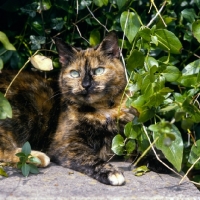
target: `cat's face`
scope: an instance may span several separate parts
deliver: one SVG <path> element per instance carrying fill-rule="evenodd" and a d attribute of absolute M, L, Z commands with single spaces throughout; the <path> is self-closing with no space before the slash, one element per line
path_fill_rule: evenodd
<path fill-rule="evenodd" d="M 67 45 L 60 40 L 56 39 L 56 45 L 59 55 L 60 61 L 62 65 L 62 70 L 60 76 L 60 85 L 63 95 L 67 94 L 67 98 L 70 98 L 71 101 L 81 104 L 89 104 L 98 103 L 102 101 L 114 99 L 116 96 L 121 94 L 124 89 L 126 85 L 126 80 L 125 75 L 124 68 L 119 59 L 119 48 L 117 44 L 117 38 L 114 33 L 110 33 L 102 42 L 97 48 L 89 48 L 85 50 L 77 50 Z"/>

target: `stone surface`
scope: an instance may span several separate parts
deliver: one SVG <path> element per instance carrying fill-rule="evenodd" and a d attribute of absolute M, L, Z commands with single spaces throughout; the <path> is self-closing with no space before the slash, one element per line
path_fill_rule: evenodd
<path fill-rule="evenodd" d="M 21 175 L 18 170 L 9 167 L 5 168 L 10 177 L 7 178 L 0 176 L 0 200 L 4 199 L 8 200 L 13 199 L 37 199 L 41 200 L 46 199 L 50 200 L 57 199 L 57 200 L 64 199 L 94 199 L 96 200 L 101 199 L 105 200 L 108 199 L 112 200 L 131 199 L 172 199 L 176 200 L 183 199 L 200 199 L 200 191 L 192 184 L 186 180 L 179 186 L 180 177 L 173 174 L 159 174 L 152 172 L 150 172 L 143 176 L 139 177 L 134 176 L 133 172 L 128 169 L 129 163 L 119 162 L 113 163 L 119 167 L 123 168 L 126 179 L 126 184 L 123 186 L 111 186 L 102 184 L 93 179 L 75 171 L 61 167 L 51 163 L 51 164 L 48 168 L 40 169 L 41 173 L 37 175 L 31 175 L 26 178 Z"/>

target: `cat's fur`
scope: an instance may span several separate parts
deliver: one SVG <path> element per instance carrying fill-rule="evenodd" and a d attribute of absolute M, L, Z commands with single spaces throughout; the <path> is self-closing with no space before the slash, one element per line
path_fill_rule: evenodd
<path fill-rule="evenodd" d="M 51 85 L 48 81 L 35 74 L 26 72 L 21 73 L 14 82 L 9 91 L 7 97 L 11 104 L 13 111 L 13 119 L 0 120 L 0 161 L 18 162 L 18 158 L 14 155 L 20 151 L 20 147 L 28 140 L 31 144 L 32 149 L 37 150 L 31 153 L 42 160 L 42 166 L 47 166 L 50 162 L 48 156 L 53 161 L 60 165 L 79 171 L 92 177 L 105 184 L 117 185 L 121 185 L 125 183 L 125 179 L 122 172 L 117 168 L 106 162 L 111 148 L 111 142 L 116 133 L 122 132 L 125 124 L 133 119 L 137 112 L 135 109 L 128 109 L 125 105 L 126 99 L 121 100 L 125 87 L 127 83 L 124 68 L 119 59 L 120 55 L 116 34 L 111 31 L 104 39 L 100 45 L 94 48 L 89 48 L 85 50 L 78 50 L 66 44 L 60 39 L 55 38 L 55 42 L 59 55 L 59 59 L 62 66 L 59 77 L 58 90 L 56 84 Z M 0 91 L 4 92 L 13 77 L 12 73 L 4 70 L 0 76 Z M 117 124 L 117 119 L 119 119 L 119 127 Z M 55 94 L 60 93 L 60 96 Z M 45 152 L 46 154 L 40 152 Z"/>

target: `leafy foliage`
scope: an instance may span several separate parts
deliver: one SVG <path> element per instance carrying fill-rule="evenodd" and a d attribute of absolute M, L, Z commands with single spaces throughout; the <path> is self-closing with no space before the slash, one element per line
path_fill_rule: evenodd
<path fill-rule="evenodd" d="M 127 106 L 134 106 L 140 113 L 139 118 L 127 124 L 123 133 L 119 133 L 113 140 L 112 145 L 112 149 L 116 154 L 130 156 L 134 151 L 137 154 L 145 151 L 154 140 L 155 142 L 155 147 L 163 152 L 164 156 L 171 162 L 179 172 L 185 166 L 190 167 L 199 156 L 197 148 L 200 137 L 200 113 L 199 109 L 200 77 L 199 73 L 200 65 L 199 49 L 200 35 L 200 0 L 191 1 L 187 0 L 182 1 L 178 0 L 154 1 L 141 0 L 137 1 L 127 0 L 80 0 L 76 1 L 48 0 L 29 0 L 25 1 L 17 0 L 9 0 L 0 5 L 2 19 L 0 22 L 2 32 L 0 32 L 0 68 L 10 68 L 17 69 L 21 68 L 28 59 L 34 54 L 36 50 L 47 49 L 40 52 L 46 56 L 52 58 L 55 69 L 59 67 L 57 56 L 53 53 L 55 49 L 51 37 L 58 35 L 71 45 L 84 47 L 97 45 L 101 41 L 107 30 L 114 30 L 118 32 L 119 37 L 119 41 L 126 64 L 129 77 L 129 81 L 128 88 L 132 93 L 127 102 Z M 27 164 L 24 163 L 24 171 L 28 171 Z M 197 162 L 194 168 L 200 168 Z M 152 1 L 156 4 L 151 6 Z M 159 16 L 157 10 L 161 11 Z M 190 155 L 188 159 L 188 150 Z"/>
<path fill-rule="evenodd" d="M 17 164 L 18 169 L 21 169 L 23 175 L 26 177 L 31 173 L 35 174 L 39 173 L 39 171 L 37 167 L 35 166 L 41 164 L 41 161 L 36 157 L 31 156 L 31 147 L 29 143 L 30 142 L 26 142 L 23 146 L 22 149 L 23 150 L 15 155 L 18 156 L 20 160 Z"/>

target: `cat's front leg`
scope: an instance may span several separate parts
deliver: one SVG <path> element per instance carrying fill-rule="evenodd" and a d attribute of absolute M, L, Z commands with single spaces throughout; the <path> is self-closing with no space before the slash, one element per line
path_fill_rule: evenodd
<path fill-rule="evenodd" d="M 139 116 L 139 115 L 138 111 L 134 108 L 133 107 L 127 108 L 129 107 L 122 107 L 120 111 L 119 120 L 119 121 L 122 126 L 126 125 L 126 124 L 134 119 L 134 118 Z"/>
<path fill-rule="evenodd" d="M 96 152 L 91 148 L 81 143 L 74 142 L 67 145 L 66 148 L 55 149 L 53 146 L 51 151 L 49 151 L 49 155 L 51 155 L 52 160 L 58 164 L 63 166 L 85 174 L 97 180 L 102 183 L 110 185 L 123 185 L 125 182 L 125 178 L 122 171 L 98 157 Z"/>

